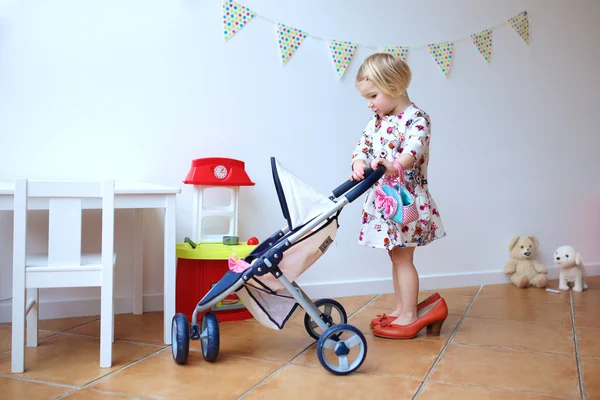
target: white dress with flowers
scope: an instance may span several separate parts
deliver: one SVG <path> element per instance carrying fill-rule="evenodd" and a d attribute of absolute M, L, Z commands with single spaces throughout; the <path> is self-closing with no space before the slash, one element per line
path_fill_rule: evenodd
<path fill-rule="evenodd" d="M 384 158 L 391 162 L 402 154 L 412 154 L 414 161 L 413 169 L 404 171 L 406 187 L 413 196 L 419 213 L 419 220 L 405 225 L 398 224 L 393 221 L 385 219 L 375 206 L 375 192 L 383 178 L 367 192 L 363 207 L 362 224 L 359 235 L 359 244 L 377 248 L 384 248 L 390 250 L 394 247 L 423 246 L 446 235 L 438 209 L 428 189 L 427 170 L 429 158 L 430 130 L 430 120 L 427 114 L 413 104 L 398 115 L 382 116 L 374 115 L 367 125 L 352 156 L 353 160 L 362 159 L 370 166 L 371 161 L 378 157 Z"/>

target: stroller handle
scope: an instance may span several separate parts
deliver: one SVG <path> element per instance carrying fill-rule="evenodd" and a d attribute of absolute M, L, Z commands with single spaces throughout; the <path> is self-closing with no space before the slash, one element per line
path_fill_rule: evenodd
<path fill-rule="evenodd" d="M 385 166 L 380 165 L 374 170 L 370 167 L 364 170 L 365 177 L 362 181 L 354 180 L 348 180 L 332 191 L 334 198 L 338 198 L 349 190 L 353 189 L 345 196 L 350 203 L 357 199 L 378 181 L 385 173 Z"/>

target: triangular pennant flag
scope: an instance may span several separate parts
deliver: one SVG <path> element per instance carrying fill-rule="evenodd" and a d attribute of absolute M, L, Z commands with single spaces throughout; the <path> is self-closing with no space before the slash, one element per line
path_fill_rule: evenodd
<path fill-rule="evenodd" d="M 453 48 L 453 42 L 439 42 L 441 43 L 429 44 L 428 46 L 429 52 L 436 62 L 442 73 L 446 76 L 448 76 L 450 70 L 452 58 Z"/>
<path fill-rule="evenodd" d="M 328 40 L 330 50 L 336 71 L 340 79 L 343 75 L 353 56 L 358 46 L 351 42 L 335 40 Z"/>
<path fill-rule="evenodd" d="M 391 47 L 384 47 L 383 51 L 401 59 L 406 62 L 406 61 L 408 54 L 409 47 L 401 46 L 393 46 Z"/>
<path fill-rule="evenodd" d="M 223 28 L 225 40 L 228 40 L 238 32 L 256 15 L 254 11 L 233 1 L 227 0 L 223 0 Z"/>
<path fill-rule="evenodd" d="M 523 11 L 509 19 L 508 22 L 513 28 L 522 38 L 529 45 L 529 21 L 527 11 Z"/>
<path fill-rule="evenodd" d="M 300 46 L 305 38 L 308 37 L 306 33 L 298 29 L 288 26 L 284 24 L 278 23 L 276 27 L 278 38 L 282 64 L 285 65 L 290 59 L 295 52 Z"/>
<path fill-rule="evenodd" d="M 473 43 L 477 48 L 481 54 L 486 60 L 489 64 L 491 62 L 492 52 L 492 29 L 486 29 L 486 30 L 472 34 L 471 39 Z"/>

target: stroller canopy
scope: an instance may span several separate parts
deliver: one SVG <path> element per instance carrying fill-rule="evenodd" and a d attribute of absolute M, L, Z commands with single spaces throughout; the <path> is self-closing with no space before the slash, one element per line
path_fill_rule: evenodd
<path fill-rule="evenodd" d="M 298 227 L 303 225 L 317 216 L 326 211 L 330 211 L 333 203 L 328 197 L 321 194 L 290 172 L 285 169 L 275 158 L 271 158 L 271 164 L 274 183 L 277 192 L 283 215 L 287 221 L 289 229 L 293 230 Z"/>

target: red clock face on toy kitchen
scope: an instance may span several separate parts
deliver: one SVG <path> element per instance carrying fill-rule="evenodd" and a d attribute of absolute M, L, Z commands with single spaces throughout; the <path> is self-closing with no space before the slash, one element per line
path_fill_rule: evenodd
<path fill-rule="evenodd" d="M 226 178 L 229 172 L 226 166 L 220 165 L 219 165 L 215 167 L 213 171 L 214 175 L 217 179 L 222 179 Z"/>

